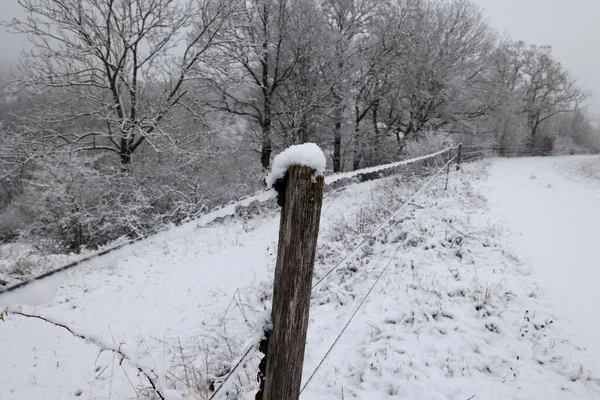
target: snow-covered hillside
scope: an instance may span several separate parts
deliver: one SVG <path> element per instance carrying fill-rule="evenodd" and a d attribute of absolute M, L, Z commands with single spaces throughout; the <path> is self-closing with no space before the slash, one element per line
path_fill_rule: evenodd
<path fill-rule="evenodd" d="M 505 194 L 535 196 L 559 182 L 530 178 L 552 172 L 552 162 L 574 162 L 570 159 L 543 162 L 532 159 L 494 161 L 489 181 L 485 162 L 474 163 L 451 175 L 448 190 L 444 191 L 444 178 L 440 178 L 363 245 L 351 257 L 314 289 L 304 368 L 304 382 L 308 380 L 341 331 L 371 289 L 369 296 L 302 394 L 302 399 L 576 399 L 591 399 L 600 397 L 600 354 L 585 348 L 587 338 L 573 336 L 573 324 L 556 305 L 556 298 L 540 287 L 534 256 L 519 246 L 517 230 L 507 211 Z M 55 320 L 134 354 L 141 364 L 154 371 L 173 398 L 204 399 L 237 360 L 256 331 L 255 323 L 269 302 L 279 219 L 276 208 L 258 207 L 254 210 L 201 228 L 186 227 L 127 248 L 56 277 L 0 297 L 0 307 L 26 304 L 23 310 Z M 48 323 L 8 314 L 0 325 L 0 383 L 3 399 L 127 399 L 151 395 L 143 378 L 128 364 Z M 318 280 L 406 202 L 424 181 L 394 177 L 354 185 L 328 193 L 325 198 L 315 276 Z M 235 377 L 229 398 L 253 399 L 259 353 Z M 503 184 L 499 194 L 489 188 Z M 594 203 L 591 196 L 585 207 Z"/>
<path fill-rule="evenodd" d="M 133 240 L 125 237 L 116 240 L 95 250 L 89 249 L 83 249 L 80 253 L 60 254 L 50 254 L 29 243 L 14 243 L 0 244 L 0 292 L 9 291 L 18 286 L 38 277 L 60 270 L 68 264 L 89 263 L 96 264 L 96 256 L 111 251 L 110 259 L 131 253 L 132 248 L 144 247 L 155 240 L 172 240 L 192 235 L 195 229 L 237 214 L 244 213 L 248 207 L 260 207 L 259 203 L 267 202 L 275 198 L 276 194 L 274 190 L 264 190 L 217 208 L 183 224 L 179 227 L 165 230 L 163 226 L 158 234 L 150 235 L 149 239 L 139 238 Z M 446 148 L 437 152 L 409 159 L 350 172 L 338 173 L 326 176 L 325 180 L 327 188 L 343 186 L 363 175 L 372 175 L 366 180 L 373 179 L 373 175 L 386 174 L 389 175 L 398 172 L 398 168 L 409 166 L 405 173 L 409 172 L 412 165 L 418 170 L 423 169 L 423 163 L 436 163 L 450 148 Z M 105 264 L 108 257 L 104 257 L 99 263 Z M 126 246 L 125 251 L 113 252 Z M 317 169 L 324 170 L 323 166 L 316 165 Z"/>

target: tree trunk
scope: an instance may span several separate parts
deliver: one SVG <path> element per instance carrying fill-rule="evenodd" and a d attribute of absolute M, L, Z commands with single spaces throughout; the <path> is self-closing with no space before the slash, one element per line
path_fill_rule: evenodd
<path fill-rule="evenodd" d="M 369 164 L 371 165 L 377 160 L 381 160 L 382 158 L 379 153 L 380 153 L 381 139 L 381 135 L 380 130 L 378 124 L 378 114 L 379 100 L 374 100 L 371 108 L 372 112 L 373 138 L 371 142 L 370 151 Z"/>
<path fill-rule="evenodd" d="M 131 160 L 131 156 L 133 152 L 132 145 L 131 141 L 125 138 L 121 138 L 119 152 L 120 159 L 122 166 L 126 166 L 130 164 Z"/>
<path fill-rule="evenodd" d="M 353 170 L 358 170 L 362 156 L 362 144 L 360 130 L 360 120 L 361 122 L 360 114 L 360 110 L 358 104 L 355 104 L 355 122 L 353 140 L 354 145 L 353 158 Z"/>
<path fill-rule="evenodd" d="M 335 98 L 334 109 L 334 141 L 333 162 L 333 166 L 334 172 L 341 172 L 341 139 L 342 133 L 341 133 L 343 113 L 343 100 L 341 96 L 334 94 Z"/>
<path fill-rule="evenodd" d="M 300 144 L 307 143 L 309 139 L 308 124 L 308 114 L 307 112 L 303 112 L 302 114 L 300 123 L 298 131 L 298 136 L 299 142 Z"/>
<path fill-rule="evenodd" d="M 536 139 L 537 133 L 539 126 L 539 113 L 534 113 L 528 117 L 530 118 L 529 119 L 528 124 L 530 132 L 529 143 L 529 148 L 532 153 L 535 154 L 536 150 Z"/>
<path fill-rule="evenodd" d="M 272 150 L 271 134 L 272 120 L 272 92 L 273 88 L 270 83 L 271 76 L 269 72 L 269 60 L 269 10 L 268 6 L 265 2 L 262 7 L 263 27 L 262 35 L 263 40 L 260 61 L 262 69 L 262 91 L 264 104 L 263 109 L 263 118 L 261 122 L 262 133 L 261 162 L 263 170 L 267 171 L 270 166 L 270 161 Z"/>
<path fill-rule="evenodd" d="M 267 94 L 264 99 L 264 118 L 262 122 L 262 136 L 261 159 L 261 165 L 265 171 L 269 169 L 272 151 L 272 145 L 271 134 L 272 122 L 271 99 Z"/>
<path fill-rule="evenodd" d="M 396 135 L 398 146 L 397 154 L 400 154 L 404 148 L 406 144 L 406 141 L 409 135 L 413 132 L 413 128 L 414 126 L 412 120 L 408 125 L 406 129 L 403 132 L 400 128 L 396 131 Z M 399 135 L 402 134 L 402 137 Z"/>

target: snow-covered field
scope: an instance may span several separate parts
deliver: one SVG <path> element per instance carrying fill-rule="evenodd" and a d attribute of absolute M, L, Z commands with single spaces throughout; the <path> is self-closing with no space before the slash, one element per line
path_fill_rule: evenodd
<path fill-rule="evenodd" d="M 500 160 L 492 162 L 489 179 L 483 162 L 468 165 L 460 172 L 451 174 L 448 192 L 441 177 L 314 289 L 304 368 L 305 382 L 376 281 L 381 277 L 352 321 L 302 394 L 302 399 L 592 399 L 600 397 L 600 355 L 593 341 L 594 312 L 593 243 L 600 228 L 600 190 L 593 183 L 592 158 Z M 71 271 L 0 297 L 0 307 L 25 305 L 23 310 L 58 321 L 135 354 L 139 362 L 156 373 L 173 398 L 205 399 L 213 380 L 225 374 L 255 334 L 255 322 L 269 300 L 279 219 L 276 210 L 262 210 L 196 229 L 191 224 L 95 260 Z M 127 399 L 148 396 L 147 382 L 128 364 L 61 329 L 37 320 L 9 315 L 0 324 L 0 399 Z M 424 181 L 388 178 L 349 186 L 325 195 L 315 278 L 320 278 L 407 200 Z M 253 399 L 258 352 L 235 378 L 231 398 Z M 584 228 L 565 226 L 572 211 Z M 551 213 L 565 214 L 544 220 L 544 207 Z M 542 228 L 529 228 L 528 222 L 544 224 Z M 552 240 L 546 247 L 537 239 Z M 578 234 L 591 236 L 579 241 Z M 566 273 L 559 267 L 567 262 Z"/>

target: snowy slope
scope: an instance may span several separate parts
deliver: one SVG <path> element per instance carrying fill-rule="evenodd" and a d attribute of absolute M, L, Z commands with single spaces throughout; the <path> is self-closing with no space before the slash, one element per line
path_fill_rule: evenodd
<path fill-rule="evenodd" d="M 131 252 L 131 247 L 143 247 L 155 240 L 164 240 L 175 239 L 188 236 L 197 228 L 236 214 L 239 209 L 255 204 L 268 202 L 276 197 L 276 192 L 271 189 L 261 191 L 213 210 L 179 226 L 171 228 L 143 239 L 131 240 L 127 238 L 121 238 L 97 250 L 84 250 L 79 254 L 41 254 L 33 245 L 21 243 L 0 245 L 0 293 L 5 290 L 9 290 L 15 285 L 29 280 L 34 277 L 53 272 L 63 268 L 66 264 L 80 261 L 86 264 L 102 264 L 107 257 L 102 260 L 95 260 L 96 256 L 107 251 L 118 251 L 117 256 Z M 325 178 L 326 186 L 341 181 L 349 182 L 363 174 L 370 174 L 413 164 L 421 168 L 418 162 L 427 161 L 435 165 L 435 158 L 445 153 L 449 148 L 438 152 L 401 161 L 344 173 L 336 173 Z M 324 156 L 320 149 L 314 144 L 307 144 L 309 149 L 307 164 L 311 164 L 319 173 L 323 173 L 325 163 Z M 278 154 L 280 162 L 275 161 L 274 167 L 276 171 L 267 178 L 268 184 L 272 185 L 274 181 L 290 163 L 289 154 Z M 290 150 L 292 157 L 299 148 L 299 154 L 302 155 L 303 146 L 292 146 Z M 61 278 L 54 276 L 53 281 Z M 109 258 L 116 256 L 112 253 Z"/>
<path fill-rule="evenodd" d="M 486 180 L 481 162 L 451 176 L 449 190 L 444 192 L 442 178 L 414 200 L 411 205 L 314 289 L 304 371 L 305 383 L 371 287 L 373 291 L 303 392 L 302 399 L 383 398 L 432 399 L 543 399 L 597 398 L 600 394 L 599 373 L 592 368 L 598 357 L 576 347 L 565 324 L 529 273 L 530 265 L 502 244 L 511 237 L 496 215 L 489 216 L 486 201 L 472 185 Z M 31 288 L 0 297 L 0 305 L 34 303 L 25 309 L 49 317 L 127 348 L 163 378 L 163 383 L 191 399 L 206 399 L 212 380 L 225 374 L 255 333 L 254 324 L 270 294 L 278 225 L 277 212 L 258 209 L 258 213 L 199 228 L 189 227 L 151 239 Z M 0 384 L 3 400 L 86 398 L 90 399 L 127 399 L 146 396 L 147 383 L 128 365 L 57 328 L 38 321 L 10 315 L 0 325 Z M 407 200 L 423 181 L 389 178 L 355 185 L 326 194 L 315 276 L 320 278 Z M 242 398 L 253 399 L 259 354 L 255 355 L 236 378 L 233 386 Z"/>
<path fill-rule="evenodd" d="M 254 333 L 239 320 L 243 311 L 251 321 L 257 310 L 230 307 L 238 287 L 252 294 L 272 277 L 279 219 L 275 208 L 268 215 L 247 219 L 227 220 L 209 227 L 198 228 L 192 223 L 161 234 L 87 263 L 78 268 L 7 294 L 0 296 L 0 306 L 24 304 L 35 305 L 35 311 L 101 337 L 110 342 L 125 343 L 135 351 L 142 360 L 162 371 L 182 360 L 173 348 L 183 343 L 183 353 L 195 354 L 214 342 L 222 346 L 222 336 L 232 341 L 233 352 L 224 356 L 225 362 L 235 359 L 242 343 Z M 108 397 L 108 393 L 124 393 L 125 398 L 134 394 L 123 371 L 112 374 L 106 369 L 113 357 L 106 352 L 96 361 L 97 350 L 73 338 L 67 333 L 35 321 L 12 319 L 0 325 L 0 354 L 5 362 L 0 365 L 0 377 L 15 399 L 48 398 L 61 398 L 82 388 L 87 395 Z M 350 209 L 356 209 L 365 204 L 373 193 L 370 188 L 377 183 L 363 183 L 343 191 L 328 194 L 324 205 L 322 227 L 326 228 Z M 226 207 L 221 214 L 234 213 Z"/>

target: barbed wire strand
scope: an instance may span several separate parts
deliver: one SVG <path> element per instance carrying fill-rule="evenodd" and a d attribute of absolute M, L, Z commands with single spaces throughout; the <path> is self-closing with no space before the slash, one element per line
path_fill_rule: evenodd
<path fill-rule="evenodd" d="M 531 147 L 531 145 L 529 144 L 506 145 L 501 145 L 497 144 L 493 145 L 488 144 L 484 144 L 482 145 L 463 145 L 462 148 L 488 148 L 492 149 L 511 148 L 524 148 Z"/>
<path fill-rule="evenodd" d="M 401 212 L 409 206 L 415 198 L 433 182 L 437 177 L 441 173 L 453 162 L 454 162 L 457 156 L 454 156 L 437 171 L 430 180 L 423 185 L 395 212 L 368 235 L 357 245 L 340 261 L 315 283 L 313 284 L 312 289 L 313 289 L 323 282 L 327 277 L 337 269 L 346 261 L 371 238 L 382 229 Z"/>
<path fill-rule="evenodd" d="M 304 384 L 301 389 L 300 394 L 302 393 L 311 381 L 325 361 L 348 327 L 358 312 L 362 307 L 382 277 L 387 271 L 392 263 L 396 258 L 408 240 L 408 236 L 398 246 L 386 265 L 357 307 L 351 316 L 334 341 Z M 419 221 L 425 212 L 424 210 L 419 217 Z M 446 164 L 448 165 L 454 160 L 452 159 Z M 439 173 L 433 176 L 437 177 Z"/>
<path fill-rule="evenodd" d="M 303 392 L 317 372 L 333 349 L 356 315 L 366 301 L 369 296 L 372 292 L 381 278 L 389 268 L 393 261 L 399 253 L 402 246 L 398 246 L 398 247 L 384 268 L 368 291 L 359 304 L 343 328 L 325 354 L 317 366 L 304 384 L 301 389 L 300 394 Z"/>
<path fill-rule="evenodd" d="M 210 397 L 209 400 L 213 400 L 225 386 L 228 380 L 232 377 L 234 373 L 237 369 L 246 359 L 250 354 L 253 349 L 254 351 L 256 347 L 253 343 L 253 345 L 248 348 L 248 349 L 236 364 L 225 378 L 221 384 Z"/>
<path fill-rule="evenodd" d="M 486 154 L 491 152 L 488 150 L 473 150 L 471 151 L 465 151 L 461 154 L 466 155 L 477 154 L 484 153 Z"/>

